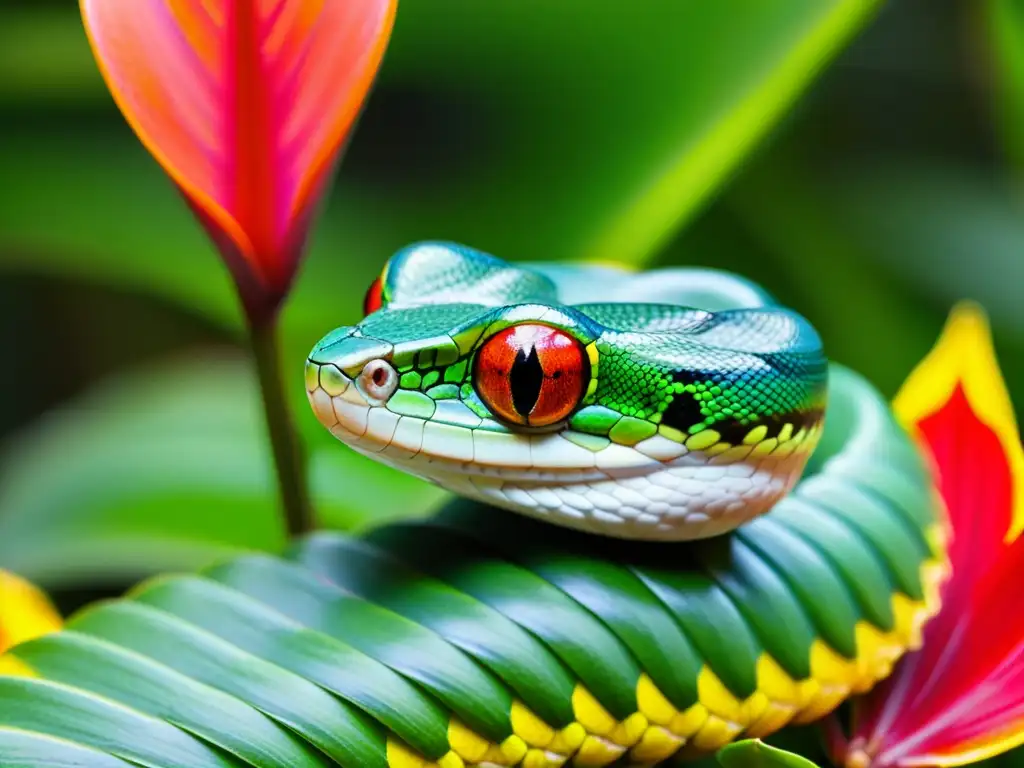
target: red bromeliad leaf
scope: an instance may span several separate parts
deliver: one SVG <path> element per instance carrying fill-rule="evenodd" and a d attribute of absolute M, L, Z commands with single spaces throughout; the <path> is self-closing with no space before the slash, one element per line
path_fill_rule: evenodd
<path fill-rule="evenodd" d="M 397 0 L 80 0 L 83 19 L 99 66 L 117 104 L 144 145 L 178 185 L 224 255 L 249 308 L 273 309 L 289 288 L 304 248 L 317 200 L 359 112 L 381 62 L 392 27 Z"/>
<path fill-rule="evenodd" d="M 854 734 L 839 756 L 847 766 L 956 766 L 978 761 L 1024 743 L 1024 592 L 1019 585 L 1024 568 L 1024 537 L 1017 538 L 1024 521 L 1024 458 L 1013 410 L 998 366 L 984 313 L 972 304 L 956 307 L 937 345 L 912 374 L 894 402 L 895 412 L 930 457 L 940 493 L 949 514 L 951 576 L 944 588 L 942 611 L 926 626 L 921 650 L 906 656 L 889 679 L 854 705 Z"/>
<path fill-rule="evenodd" d="M 5 651 L 15 645 L 58 630 L 62 625 L 62 619 L 48 599 L 39 589 L 11 573 L 0 570 L 0 675 L 30 674 L 22 663 L 13 657 L 4 655 Z"/>

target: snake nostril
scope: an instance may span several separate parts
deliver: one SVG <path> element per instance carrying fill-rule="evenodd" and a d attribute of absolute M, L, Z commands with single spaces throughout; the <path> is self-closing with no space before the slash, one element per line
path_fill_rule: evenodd
<path fill-rule="evenodd" d="M 397 388 L 398 382 L 398 375 L 394 368 L 387 362 L 380 359 L 376 359 L 369 362 L 365 365 L 357 380 L 359 388 L 368 399 L 376 404 L 382 404 L 387 401 Z"/>

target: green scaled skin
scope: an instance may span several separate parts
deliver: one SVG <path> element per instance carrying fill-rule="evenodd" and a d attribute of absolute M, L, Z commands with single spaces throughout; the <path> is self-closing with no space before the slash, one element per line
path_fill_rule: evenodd
<path fill-rule="evenodd" d="M 766 511 L 795 484 L 818 438 L 825 405 L 827 367 L 816 332 L 801 316 L 776 304 L 756 286 L 733 276 L 709 270 L 666 270 L 637 277 L 588 268 L 525 269 L 461 246 L 427 242 L 402 250 L 389 261 L 370 306 L 382 305 L 356 326 L 333 330 L 311 352 L 306 373 L 311 404 L 321 422 L 341 440 L 370 457 L 428 479 L 463 495 L 565 526 L 622 538 L 673 540 L 703 538 L 726 531 Z"/>
<path fill-rule="evenodd" d="M 357 537 L 325 533 L 297 542 L 284 558 L 246 554 L 189 575 L 150 580 L 126 597 L 82 611 L 61 632 L 16 647 L 0 662 L 0 762 L 33 768 L 60 763 L 87 766 L 431 768 L 668 765 L 696 759 L 738 739 L 765 737 L 788 725 L 812 722 L 888 675 L 896 659 L 921 643 L 921 626 L 938 608 L 938 587 L 947 570 L 928 473 L 876 390 L 852 371 L 824 363 L 811 328 L 742 279 L 695 269 L 636 275 L 562 266 L 527 271 L 451 246 L 433 246 L 450 257 L 444 270 L 434 255 L 416 272 L 415 248 L 390 263 L 384 279 L 384 309 L 320 342 L 307 369 L 307 387 L 318 416 L 355 449 L 485 498 L 489 477 L 567 497 L 612 481 L 605 507 L 639 505 L 630 483 L 646 480 L 652 504 L 660 483 L 681 483 L 709 504 L 742 488 L 756 498 L 775 479 L 772 503 L 700 519 L 663 513 L 658 523 L 578 521 L 553 502 L 543 511 L 457 500 L 429 519 L 382 526 Z M 489 338 L 520 322 L 551 323 L 585 350 L 589 379 L 563 419 L 541 429 L 506 423 L 480 397 L 476 357 Z M 672 402 L 704 403 L 739 385 L 756 410 L 704 425 L 664 422 L 679 406 L 650 409 L 649 379 L 690 378 Z M 681 365 L 697 322 L 739 334 L 706 363 Z M 502 464 L 457 454 L 467 434 L 498 435 Z M 791 480 L 753 460 L 794 440 L 803 424 Z M 567 445 L 595 457 L 590 468 L 575 466 Z M 605 285 L 620 306 L 595 302 L 597 284 Z M 695 310 L 678 306 L 681 280 Z M 700 471 L 690 476 L 659 474 L 679 467 Z M 633 388 L 620 382 L 633 369 L 641 371 Z M 784 422 L 774 437 L 759 427 Z M 515 461 L 524 444 L 531 463 Z"/>

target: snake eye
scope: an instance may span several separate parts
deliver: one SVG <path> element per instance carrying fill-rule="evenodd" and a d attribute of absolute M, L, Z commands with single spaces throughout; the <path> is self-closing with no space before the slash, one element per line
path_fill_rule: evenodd
<path fill-rule="evenodd" d="M 510 423 L 537 427 L 551 425 L 564 419 L 580 404 L 590 376 L 589 359 L 581 344 L 562 330 L 538 324 L 522 324 L 505 329 L 487 340 L 476 355 L 473 378 L 478 395 L 498 417 Z"/>
<path fill-rule="evenodd" d="M 371 285 L 365 296 L 363 307 L 364 315 L 368 315 L 380 309 L 383 304 L 383 285 L 381 277 L 379 275 Z"/>

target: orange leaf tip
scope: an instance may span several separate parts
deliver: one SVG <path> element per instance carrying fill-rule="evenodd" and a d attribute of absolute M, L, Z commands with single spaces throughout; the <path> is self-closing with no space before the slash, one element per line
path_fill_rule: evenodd
<path fill-rule="evenodd" d="M 381 62 L 393 24 L 397 0 L 80 0 L 82 17 L 96 59 L 114 100 L 141 141 L 182 191 L 225 258 L 248 304 L 259 301 L 277 304 L 289 288 L 305 246 L 317 203 L 336 159 L 357 118 Z"/>

